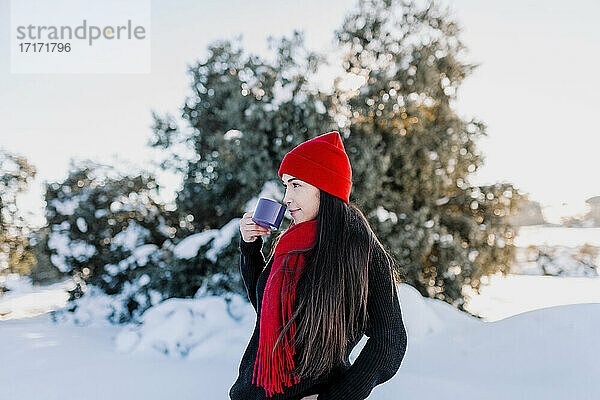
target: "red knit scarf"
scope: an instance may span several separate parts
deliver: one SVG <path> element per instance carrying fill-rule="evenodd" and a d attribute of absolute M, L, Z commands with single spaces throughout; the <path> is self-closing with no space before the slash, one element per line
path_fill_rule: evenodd
<path fill-rule="evenodd" d="M 295 330 L 295 320 L 278 344 L 272 358 L 271 353 L 282 329 L 291 318 L 292 312 L 292 307 L 295 297 L 295 288 L 298 277 L 305 263 L 305 256 L 301 254 L 292 254 L 287 261 L 287 269 L 282 265 L 284 257 L 289 251 L 305 249 L 313 245 L 316 235 L 316 220 L 301 222 L 290 227 L 279 240 L 275 249 L 272 267 L 266 285 L 261 308 L 259 346 L 252 379 L 253 384 L 256 378 L 256 386 L 263 386 L 268 397 L 272 397 L 274 392 L 283 393 L 282 382 L 286 386 L 292 386 L 292 375 L 284 373 L 284 367 L 289 371 L 295 368 L 292 356 L 295 352 L 293 341 Z M 291 288 L 284 298 L 283 294 L 284 290 L 291 281 Z M 299 375 L 293 374 L 294 384 L 300 381 Z"/>

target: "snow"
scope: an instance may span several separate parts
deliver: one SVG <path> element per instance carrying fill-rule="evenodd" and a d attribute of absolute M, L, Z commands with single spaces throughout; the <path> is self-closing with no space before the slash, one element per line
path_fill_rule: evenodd
<path fill-rule="evenodd" d="M 473 313 L 485 316 L 486 321 L 493 322 L 519 314 L 550 307 L 555 307 L 572 304 L 600 303 L 600 278 L 559 277 L 549 276 L 537 276 L 517 275 L 509 274 L 506 278 L 498 274 L 492 276 L 489 280 L 489 284 L 481 289 L 481 293 L 477 295 L 470 289 L 464 289 L 467 295 L 473 296 L 468 302 L 466 308 Z"/>
<path fill-rule="evenodd" d="M 529 226 L 521 227 L 515 241 L 515 245 L 521 247 L 525 247 L 531 244 L 538 245 L 543 244 L 553 246 L 560 245 L 573 247 L 587 243 L 594 246 L 600 246 L 600 228 L 569 228 L 539 225 L 541 226 Z"/>
<path fill-rule="evenodd" d="M 11 360 L 11 367 L 4 370 L 0 380 L 4 395 L 15 400 L 36 398 L 42 392 L 45 399 L 60 399 L 68 392 L 77 392 L 86 399 L 161 399 L 176 392 L 180 399 L 212 399 L 227 398 L 227 392 L 235 380 L 240 359 L 251 334 L 256 316 L 252 307 L 235 294 L 228 307 L 224 297 L 210 296 L 193 299 L 169 299 L 147 310 L 142 325 L 113 326 L 98 318 L 93 318 L 94 324 L 52 323 L 48 315 L 4 321 L 0 330 L 4 357 Z M 548 307 L 519 314 L 494 322 L 481 321 L 457 310 L 442 301 L 423 298 L 410 285 L 398 284 L 398 292 L 408 336 L 408 349 L 399 372 L 389 381 L 376 387 L 369 398 L 383 400 L 421 398 L 426 384 L 428 396 L 468 399 L 532 398 L 537 399 L 595 399 L 600 395 L 600 389 L 595 383 L 600 371 L 596 360 L 599 348 L 594 332 L 600 330 L 600 304 L 576 304 Z M 353 363 L 366 342 L 365 336 L 351 353 L 350 359 Z M 595 294 L 600 284 L 598 279 L 586 278 L 595 283 Z M 105 384 L 93 385 L 98 375 Z M 18 384 L 27 375 L 28 385 Z"/>
<path fill-rule="evenodd" d="M 56 199 L 51 201 L 51 205 L 55 208 L 57 212 L 63 215 L 67 216 L 73 214 L 79 205 L 80 201 L 82 200 L 80 196 L 76 196 L 68 199 L 60 200 Z"/>
<path fill-rule="evenodd" d="M 111 242 L 111 249 L 114 251 L 120 248 L 131 252 L 131 255 L 121 260 L 116 264 L 106 264 L 104 268 L 110 276 L 114 276 L 128 269 L 133 269 L 139 266 L 143 266 L 147 264 L 150 258 L 155 252 L 157 255 L 160 249 L 156 244 L 143 244 L 150 234 L 150 231 L 133 221 L 130 221 L 126 229 L 115 235 Z"/>
<path fill-rule="evenodd" d="M 4 367 L 0 382 L 3 399 L 20 400 L 31 399 L 62 400 L 73 395 L 85 400 L 128 399 L 163 399 L 172 398 L 175 392 L 178 400 L 217 399 L 223 398 L 222 386 L 234 378 L 234 370 L 229 371 L 227 363 L 219 359 L 211 360 L 210 367 L 206 364 L 207 360 L 188 360 L 181 362 L 167 359 L 159 354 L 148 354 L 135 357 L 115 352 L 113 342 L 117 328 L 108 324 L 92 327 L 69 326 L 52 324 L 47 314 L 37 317 L 3 322 L 0 334 L 3 341 L 2 361 L 10 360 L 10 368 Z M 202 383 L 211 383 L 203 388 Z"/>
<path fill-rule="evenodd" d="M 227 131 L 224 136 L 224 140 L 228 141 L 234 139 L 238 139 L 242 137 L 243 137 L 243 133 L 241 131 L 234 129 Z"/>
<path fill-rule="evenodd" d="M 581 247 L 572 248 L 561 246 L 539 246 L 538 248 L 549 256 L 543 256 L 536 262 L 528 262 L 521 264 L 521 268 L 520 273 L 525 274 L 543 275 L 545 270 L 545 274 L 575 277 L 594 277 L 599 275 L 600 256 L 595 257 L 585 254 L 580 254 Z"/>
<path fill-rule="evenodd" d="M 57 254 L 52 254 L 50 258 L 53 264 L 62 272 L 67 272 L 71 270 L 71 267 L 67 264 L 66 259 L 70 256 L 75 258 L 79 261 L 84 262 L 97 253 L 95 247 L 83 241 L 79 240 L 71 241 L 68 235 L 69 223 L 65 221 L 60 225 L 54 225 L 49 235 L 48 242 L 49 248 L 57 251 Z"/>
<path fill-rule="evenodd" d="M 67 290 L 73 287 L 72 282 L 69 280 L 38 288 L 34 288 L 29 277 L 21 277 L 17 274 L 10 274 L 7 276 L 0 276 L 0 286 L 4 286 L 10 290 L 0 297 L 0 321 L 11 319 L 18 319 L 31 317 L 46 313 L 53 310 L 63 308 L 68 298 Z"/>
<path fill-rule="evenodd" d="M 77 226 L 80 231 L 84 233 L 87 232 L 88 228 L 88 226 L 86 220 L 82 217 L 78 217 L 76 221 Z"/>
<path fill-rule="evenodd" d="M 158 251 L 158 246 L 151 244 L 147 244 L 136 248 L 132 251 L 133 254 L 126 258 L 120 261 L 117 265 L 113 264 L 106 264 L 105 269 L 111 276 L 115 276 L 115 275 L 128 269 L 133 269 L 139 266 L 143 266 L 147 264 L 149 258 L 154 252 Z"/>
<path fill-rule="evenodd" d="M 368 91 L 368 87 L 365 87 L 366 79 L 365 77 L 352 73 L 345 73 L 342 78 L 338 84 L 338 88 L 344 91 L 354 91 L 359 90 L 363 94 Z"/>
<path fill-rule="evenodd" d="M 138 247 L 134 249 L 131 258 L 136 261 L 138 266 L 142 266 L 146 265 L 151 254 L 158 250 L 158 246 L 153 244 L 147 244 Z"/>
<path fill-rule="evenodd" d="M 284 87 L 279 80 L 274 83 L 273 89 L 273 100 L 271 103 L 276 109 L 283 103 L 290 102 L 293 98 L 293 90 L 297 85 L 294 83 L 289 83 Z"/>
<path fill-rule="evenodd" d="M 240 218 L 234 218 L 220 229 L 213 229 L 191 235 L 182 240 L 175 246 L 173 251 L 176 257 L 182 259 L 188 259 L 196 256 L 200 248 L 212 239 L 214 239 L 212 246 L 206 253 L 206 257 L 213 262 L 215 262 L 220 251 L 230 243 L 239 230 L 239 222 Z"/>
<path fill-rule="evenodd" d="M 396 214 L 396 213 L 387 210 L 381 206 L 379 206 L 375 211 L 379 221 L 382 222 L 387 221 L 385 220 L 390 219 L 393 224 L 397 223 L 398 222 L 398 218 Z"/>
<path fill-rule="evenodd" d="M 143 326 L 127 327 L 120 331 L 116 339 L 116 348 L 122 352 L 142 353 L 155 351 L 180 358 L 187 357 L 191 359 L 202 358 L 209 356 L 217 357 L 228 351 L 231 356 L 235 356 L 235 351 L 231 352 L 230 342 L 242 341 L 247 338 L 243 337 L 242 332 L 253 326 L 255 315 L 252 308 L 239 296 L 234 296 L 229 307 L 223 297 L 213 296 L 206 296 L 199 300 L 193 299 L 168 299 L 146 311 L 143 316 Z M 240 330 L 243 325 L 246 329 Z"/>
<path fill-rule="evenodd" d="M 126 229 L 122 231 L 115 235 L 111 242 L 111 248 L 115 249 L 119 246 L 126 248 L 124 249 L 133 250 L 138 246 L 143 244 L 146 237 L 150 235 L 150 231 L 146 228 L 143 227 L 131 219 Z"/>
<path fill-rule="evenodd" d="M 163 298 L 161 294 L 153 289 L 148 291 L 149 299 L 146 299 L 139 290 L 149 282 L 149 276 L 144 274 L 132 282 L 124 282 L 122 291 L 117 295 L 108 296 L 94 285 L 89 284 L 85 285 L 83 289 L 85 294 L 68 305 L 76 309 L 72 312 L 67 311 L 66 304 L 52 313 L 53 320 L 61 323 L 73 325 L 93 325 L 104 324 L 107 320 L 111 322 L 118 322 L 121 316 L 128 314 L 127 309 L 127 300 L 132 297 L 141 305 L 153 306 L 158 304 Z M 135 324 L 138 319 L 138 315 L 134 312 L 132 324 Z M 10 314 L 4 319 L 11 319 Z M 75 286 L 73 281 L 71 287 Z"/>
<path fill-rule="evenodd" d="M 0 374 L 2 397 L 18 400 L 37 398 L 61 399 L 73 392 L 85 399 L 160 399 L 176 395 L 178 399 L 224 399 L 236 378 L 241 357 L 253 330 L 257 313 L 242 296 L 196 296 L 191 299 L 154 299 L 153 304 L 140 318 L 140 324 L 111 325 L 105 316 L 122 303 L 88 285 L 84 296 L 77 300 L 76 318 L 58 318 L 54 324 L 48 312 L 66 307 L 66 289 L 73 284 L 69 280 L 49 286 L 34 287 L 28 278 L 9 275 L 0 282 L 11 289 L 0 300 L 0 341 L 2 345 L 2 360 L 10 360 L 10 366 Z M 465 307 L 484 318 L 474 318 L 442 301 L 422 297 L 417 290 L 406 284 L 397 284 L 398 293 L 408 337 L 408 348 L 400 370 L 392 379 L 374 388 L 369 400 L 421 399 L 425 389 L 427 398 L 474 399 L 600 399 L 600 388 L 598 384 L 600 345 L 596 338 L 600 325 L 600 277 L 553 276 L 498 274 L 489 277 L 480 294 L 470 293 Z M 593 228 L 583 228 L 577 233 L 562 228 L 574 247 L 593 240 Z M 531 228 L 525 244 L 539 242 L 548 228 Z M 354 362 L 368 339 L 364 336 L 351 353 L 350 361 Z M 132 285 L 138 286 L 149 282 L 146 274 Z"/>

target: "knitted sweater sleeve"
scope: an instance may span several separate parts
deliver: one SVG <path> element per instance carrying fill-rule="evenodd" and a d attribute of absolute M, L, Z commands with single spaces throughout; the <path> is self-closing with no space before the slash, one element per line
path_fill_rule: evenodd
<path fill-rule="evenodd" d="M 259 236 L 252 242 L 245 242 L 240 235 L 240 241 L 239 248 L 241 253 L 240 256 L 240 265 L 241 275 L 250 301 L 256 312 L 257 308 L 257 304 L 256 287 L 258 278 L 265 264 L 265 259 L 262 250 L 263 239 Z"/>
<path fill-rule="evenodd" d="M 391 379 L 399 369 L 407 348 L 407 336 L 403 321 L 395 283 L 389 273 L 383 253 L 373 257 L 373 262 L 369 267 L 369 282 L 367 302 L 368 322 L 365 334 L 368 338 L 366 343 L 361 352 L 352 365 L 342 375 L 332 382 L 328 382 L 318 396 L 317 400 L 362 400 L 367 398 L 374 387 Z"/>

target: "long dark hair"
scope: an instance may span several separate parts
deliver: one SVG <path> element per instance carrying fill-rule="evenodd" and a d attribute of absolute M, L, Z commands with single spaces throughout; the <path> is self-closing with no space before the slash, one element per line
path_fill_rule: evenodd
<path fill-rule="evenodd" d="M 367 326 L 368 268 L 370 259 L 375 256 L 386 263 L 392 280 L 394 280 L 393 265 L 393 257 L 389 255 L 372 230 L 366 218 L 356 206 L 319 189 L 320 202 L 317 216 L 316 239 L 311 247 L 290 252 L 284 258 L 283 265 L 287 268 L 287 262 L 292 254 L 305 253 L 305 265 L 298 279 L 294 304 L 294 313 L 279 335 L 275 344 L 274 350 L 291 326 L 292 322 L 296 320 L 296 327 L 294 345 L 300 358 L 295 369 L 287 374 L 297 373 L 301 377 L 316 378 L 328 373 L 334 366 L 346 364 L 345 355 L 351 340 L 363 332 Z M 275 248 L 280 238 L 292 226 L 291 222 L 287 229 L 277 236 L 272 246 L 269 259 L 273 256 Z M 283 295 L 291 288 L 285 287 Z"/>

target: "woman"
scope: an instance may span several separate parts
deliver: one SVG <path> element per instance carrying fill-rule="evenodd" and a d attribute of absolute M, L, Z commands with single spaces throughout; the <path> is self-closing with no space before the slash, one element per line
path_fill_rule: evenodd
<path fill-rule="evenodd" d="M 262 236 L 270 234 L 268 230 L 251 221 L 252 213 L 245 213 L 240 222 L 241 273 L 250 301 L 258 314 L 255 329 L 239 366 L 239 377 L 229 391 L 230 400 L 282 399 L 359 400 L 367 398 L 374 387 L 392 378 L 398 370 L 406 350 L 407 338 L 395 287 L 391 259 L 373 232 L 361 211 L 349 202 L 352 175 L 350 163 L 338 132 L 332 131 L 300 144 L 284 157 L 278 173 L 286 190 L 284 201 L 294 221 L 275 241 L 267 263 L 262 252 Z M 352 365 L 348 356 L 365 333 L 370 338 Z"/>

